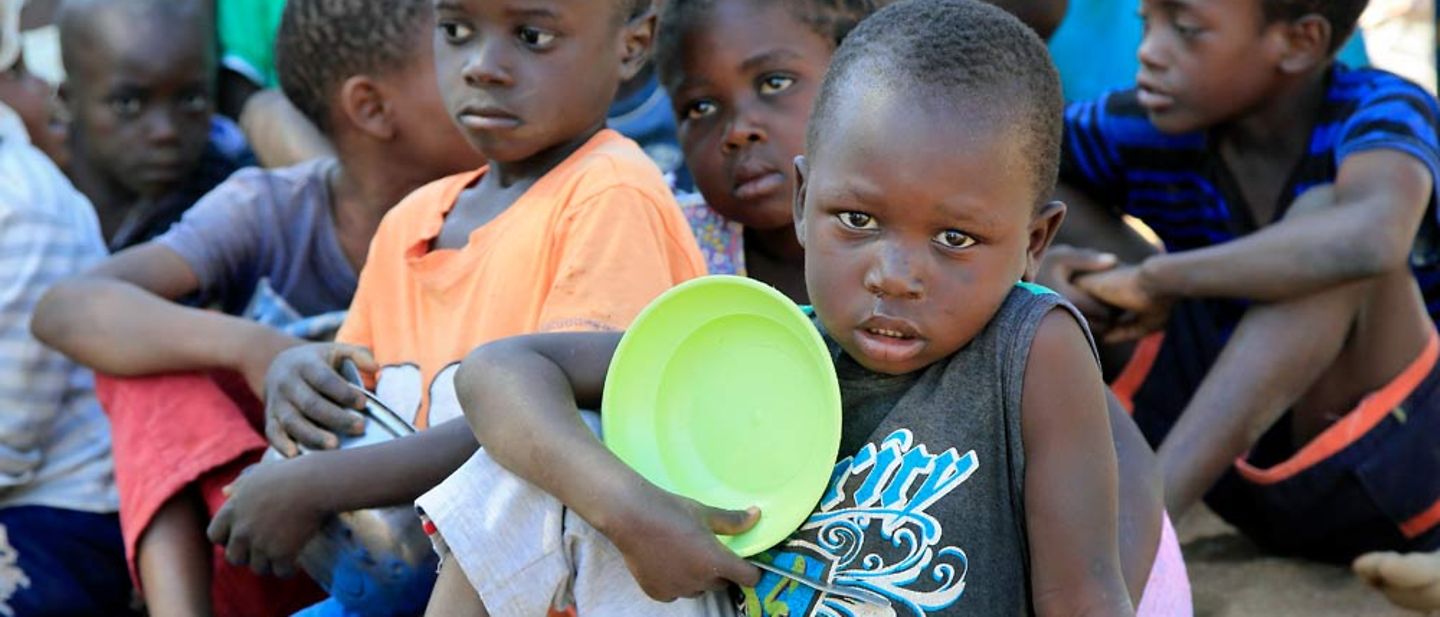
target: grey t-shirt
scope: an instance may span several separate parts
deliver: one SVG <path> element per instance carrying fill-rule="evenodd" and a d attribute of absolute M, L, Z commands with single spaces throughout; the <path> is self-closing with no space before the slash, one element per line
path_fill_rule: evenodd
<path fill-rule="evenodd" d="M 1080 315 L 1059 296 L 1036 286 L 1017 285 L 985 330 L 959 352 L 918 372 L 902 376 L 880 375 L 863 368 L 826 336 L 837 365 L 843 405 L 841 456 L 831 476 L 831 483 L 812 515 L 788 541 L 767 554 L 776 566 L 843 587 L 855 587 L 887 597 L 898 616 L 991 616 L 1032 614 L 1024 494 L 1025 458 L 1021 433 L 1021 399 L 1030 346 L 1044 316 L 1057 307 L 1069 309 L 1083 325 Z M 866 614 L 857 604 L 767 573 L 753 592 L 746 590 L 745 609 L 748 615 L 799 617 Z"/>
<path fill-rule="evenodd" d="M 358 285 L 357 274 L 340 247 L 331 210 L 331 196 L 327 179 L 338 162 L 327 157 L 276 170 L 249 168 L 238 172 L 199 201 L 171 229 L 155 241 L 181 255 L 200 280 L 201 302 L 218 304 L 226 313 L 239 314 L 246 310 L 259 289 L 267 287 L 303 318 L 347 309 Z"/>

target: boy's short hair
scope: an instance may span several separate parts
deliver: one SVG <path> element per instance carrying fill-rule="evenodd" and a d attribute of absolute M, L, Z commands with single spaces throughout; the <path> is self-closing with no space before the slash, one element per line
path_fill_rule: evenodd
<path fill-rule="evenodd" d="M 1318 15 L 1326 19 L 1331 25 L 1333 33 L 1329 51 L 1333 53 L 1341 48 L 1354 32 L 1360 17 L 1368 5 L 1368 0 L 1261 0 L 1261 5 L 1267 22 L 1292 21 L 1310 14 Z"/>
<path fill-rule="evenodd" d="M 646 14 L 653 7 L 653 0 L 615 0 L 620 10 L 619 14 L 627 19 L 634 19 Z"/>
<path fill-rule="evenodd" d="M 168 28 L 197 28 L 206 29 L 214 26 L 206 3 L 189 0 L 64 0 L 59 6 L 55 21 L 60 34 L 62 64 L 68 74 L 78 73 L 82 65 L 78 58 L 83 49 L 88 49 L 96 36 L 93 18 L 100 11 L 122 10 L 131 20 L 162 21 Z M 79 40 L 81 45 L 69 44 Z"/>
<path fill-rule="evenodd" d="M 745 0 L 762 7 L 773 3 L 783 6 L 815 33 L 834 43 L 837 47 L 862 20 L 891 0 Z M 684 34 L 699 18 L 712 10 L 718 0 L 668 0 L 659 20 L 659 29 L 654 51 L 658 69 L 663 83 L 672 83 L 679 69 L 675 64 Z"/>
<path fill-rule="evenodd" d="M 902 0 L 876 12 L 850 33 L 834 56 L 811 117 L 807 135 L 807 153 L 815 158 L 823 133 L 831 129 L 834 112 L 849 83 L 862 75 L 869 87 L 920 92 L 911 98 L 919 105 L 951 105 L 962 109 L 979 110 L 1018 132 L 1024 141 L 1021 152 L 1031 169 L 1037 205 L 1050 198 L 1058 178 L 1063 108 L 1059 77 L 1044 43 L 1029 27 L 1004 10 L 976 0 Z"/>
<path fill-rule="evenodd" d="M 427 28 L 432 9 L 430 0 L 288 0 L 276 38 L 275 58 L 279 83 L 287 98 L 317 127 L 328 134 L 331 130 L 330 119 L 332 99 L 345 80 L 355 75 L 380 73 L 401 68 L 424 50 L 417 44 L 421 30 Z"/>

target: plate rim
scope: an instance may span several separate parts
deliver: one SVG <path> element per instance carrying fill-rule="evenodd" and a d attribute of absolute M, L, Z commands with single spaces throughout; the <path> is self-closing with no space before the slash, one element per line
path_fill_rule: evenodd
<path fill-rule="evenodd" d="M 802 330 L 810 348 L 806 355 L 813 354 L 832 370 L 822 371 L 826 395 L 833 401 L 834 433 L 833 443 L 821 446 L 828 456 L 823 480 L 817 480 L 816 485 L 805 497 L 807 502 L 818 503 L 828 486 L 829 478 L 838 453 L 843 424 L 843 414 L 837 374 L 833 370 L 833 358 L 819 330 L 800 306 L 771 286 L 751 278 L 729 275 L 710 275 L 689 280 L 664 292 L 642 310 L 623 334 L 607 369 L 607 376 L 613 373 L 616 367 L 625 361 L 627 350 L 635 344 L 633 332 L 644 331 L 645 324 L 679 296 L 686 295 L 707 287 L 735 285 L 760 294 L 776 302 L 783 312 L 805 326 Z M 762 536 L 750 536 L 750 532 L 736 536 L 716 536 L 728 547 L 742 557 L 752 556 L 783 542 L 808 519 L 814 508 L 813 503 L 811 508 L 794 523 L 794 527 L 777 537 Z M 611 434 L 615 420 L 609 419 L 616 414 L 606 412 L 613 390 L 618 382 L 607 377 L 602 393 L 601 414 L 602 442 L 619 457 L 612 444 L 605 436 Z M 698 496 L 684 496 L 703 502 Z M 744 538 L 746 542 L 737 542 L 736 538 Z"/>

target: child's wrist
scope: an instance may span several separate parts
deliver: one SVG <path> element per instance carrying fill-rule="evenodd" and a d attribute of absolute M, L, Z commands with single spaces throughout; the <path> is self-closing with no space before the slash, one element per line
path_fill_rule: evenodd
<path fill-rule="evenodd" d="M 624 546 L 631 533 L 632 528 L 640 513 L 634 510 L 642 504 L 647 503 L 656 497 L 655 493 L 662 492 L 638 475 L 632 473 L 625 477 L 611 477 L 611 482 L 603 482 L 594 487 L 595 500 L 592 507 L 587 508 L 591 512 L 579 512 L 596 529 L 618 546 Z"/>
<path fill-rule="evenodd" d="M 1137 271 L 1137 282 L 1142 291 L 1151 298 L 1158 301 L 1173 300 L 1173 296 L 1165 284 L 1163 255 L 1155 255 L 1145 259 L 1138 264 Z"/>
<path fill-rule="evenodd" d="M 258 324 L 253 324 L 248 332 L 234 332 L 231 339 L 226 368 L 244 373 L 258 370 L 262 376 L 277 355 L 287 349 L 301 343 L 301 341 L 272 328 Z"/>

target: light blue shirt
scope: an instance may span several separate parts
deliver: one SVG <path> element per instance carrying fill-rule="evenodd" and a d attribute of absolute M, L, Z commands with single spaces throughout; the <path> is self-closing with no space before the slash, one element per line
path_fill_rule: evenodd
<path fill-rule="evenodd" d="M 93 207 L 45 155 L 30 145 L 24 126 L 14 111 L 0 103 L 0 508 L 25 505 L 93 512 L 115 512 L 118 508 L 111 457 L 109 425 L 94 396 L 92 373 L 34 339 L 30 333 L 31 316 L 40 297 L 56 281 L 84 270 L 107 256 Z"/>

